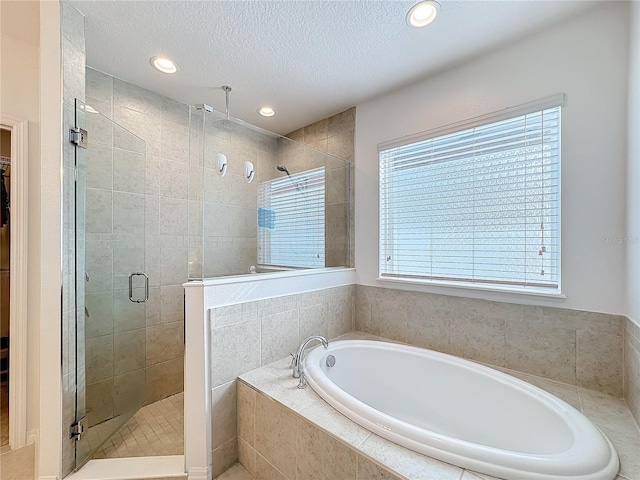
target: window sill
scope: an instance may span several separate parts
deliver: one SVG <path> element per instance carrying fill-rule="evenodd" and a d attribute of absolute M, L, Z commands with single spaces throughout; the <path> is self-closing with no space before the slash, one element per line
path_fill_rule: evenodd
<path fill-rule="evenodd" d="M 424 291 L 431 293 L 446 293 L 450 295 L 455 293 L 459 296 L 465 296 L 465 292 L 489 292 L 508 295 L 531 297 L 541 297 L 562 300 L 568 298 L 560 292 L 546 292 L 539 290 L 527 290 L 524 288 L 513 288 L 494 286 L 465 284 L 461 284 L 452 282 L 410 279 L 378 277 L 376 282 L 395 284 L 416 285 L 426 287 Z"/>

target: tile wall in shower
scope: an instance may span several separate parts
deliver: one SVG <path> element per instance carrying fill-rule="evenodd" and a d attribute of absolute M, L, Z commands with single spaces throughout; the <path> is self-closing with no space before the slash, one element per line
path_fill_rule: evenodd
<path fill-rule="evenodd" d="M 634 322 L 627 318 L 625 321 L 624 362 L 624 396 L 637 423 L 640 425 L 640 327 Z"/>
<path fill-rule="evenodd" d="M 133 372 L 145 370 L 139 381 L 146 377 L 146 403 L 151 403 L 183 390 L 183 284 L 187 279 L 188 260 L 187 256 L 189 179 L 189 111 L 188 106 L 87 67 L 86 74 L 87 104 L 105 116 L 142 138 L 146 143 L 146 157 L 126 149 L 109 148 L 110 138 L 101 139 L 107 130 L 107 125 L 100 125 L 100 116 L 93 115 L 94 123 L 88 126 L 95 142 L 103 145 L 89 151 L 87 197 L 92 207 L 86 221 L 91 241 L 111 242 L 106 233 L 101 236 L 99 231 L 114 222 L 123 225 L 122 229 L 138 235 L 138 241 L 144 241 L 146 259 L 138 266 L 150 276 L 150 299 L 145 305 L 125 301 L 113 303 L 109 291 L 103 291 L 96 285 L 120 273 L 105 248 L 105 255 L 92 255 L 97 263 L 92 270 L 103 273 L 93 281 L 94 287 L 87 295 L 87 308 L 91 314 L 87 334 L 87 357 L 88 377 L 88 389 L 99 391 L 115 378 L 126 371 L 132 379 Z M 102 199 L 102 194 L 110 195 L 100 188 L 103 182 L 113 183 L 113 198 Z M 122 364 L 123 358 L 136 359 L 138 367 Z M 122 248 L 131 249 L 131 242 Z M 105 325 L 111 334 L 105 334 Z"/>
<path fill-rule="evenodd" d="M 234 122 L 207 114 L 204 123 L 204 144 L 201 150 L 204 154 L 202 206 L 204 227 L 197 225 L 191 229 L 199 232 L 202 228 L 204 262 L 203 277 L 205 278 L 248 273 L 251 266 L 257 265 L 257 190 L 259 183 L 265 179 L 266 172 L 275 164 L 276 136 L 259 132 Z M 218 174 L 216 154 L 223 154 L 227 157 L 228 167 L 224 178 Z M 244 165 L 245 161 L 251 162 L 256 172 L 254 179 L 249 183 L 245 176 Z M 192 124 L 192 141 L 201 141 L 196 134 L 196 126 Z M 195 155 L 193 160 L 202 162 L 201 156 Z"/>
<path fill-rule="evenodd" d="M 326 173 L 325 236 L 326 266 L 348 266 L 349 164 L 338 158 L 326 154 L 330 140 L 333 148 L 351 158 L 353 154 L 354 108 L 343 113 L 316 123 L 324 127 L 316 129 L 316 137 L 322 137 L 324 141 L 308 143 L 313 148 L 230 121 L 207 114 L 204 123 L 204 146 L 192 122 L 192 152 L 201 149 L 204 153 L 203 193 L 204 227 L 196 223 L 191 225 L 191 231 L 203 231 L 204 247 L 204 278 L 248 273 L 250 266 L 257 264 L 257 228 L 256 224 L 257 190 L 261 182 L 283 176 L 276 167 L 283 164 L 294 174 L 324 166 Z M 218 175 L 216 157 L 221 152 L 227 157 L 228 169 L 224 177 Z M 248 183 L 244 175 L 244 161 L 252 162 L 257 173 L 253 181 Z M 197 149 L 193 148 L 195 141 L 201 143 Z M 341 143 L 335 143 L 334 139 L 340 139 Z M 192 217 L 192 221 L 199 222 L 197 218 Z M 351 146 L 351 151 L 344 145 Z"/>
<path fill-rule="evenodd" d="M 150 278 L 150 299 L 146 305 L 121 305 L 112 311 L 101 309 L 109 302 L 98 293 L 87 295 L 88 308 L 108 317 L 94 321 L 127 323 L 127 318 L 136 318 L 135 309 L 145 309 L 146 325 L 126 326 L 139 341 L 130 341 L 122 348 L 137 349 L 146 343 L 146 399 L 149 403 L 182 390 L 183 378 L 183 284 L 189 277 L 190 262 L 197 260 L 189 257 L 189 232 L 203 231 L 204 277 L 246 273 L 257 261 L 257 230 L 256 225 L 257 185 L 277 172 L 275 166 L 283 160 L 284 150 L 275 137 L 232 122 L 207 116 L 203 124 L 200 116 L 190 114 L 188 106 L 93 69 L 86 68 L 87 104 L 146 141 L 146 164 L 138 157 L 130 155 L 121 158 L 103 151 L 103 158 L 88 159 L 104 166 L 105 172 L 94 171 L 94 182 L 111 178 L 115 189 L 135 194 L 135 200 L 144 199 L 146 271 Z M 299 146 L 306 155 L 296 155 L 297 166 L 308 168 L 314 163 L 306 157 L 315 156 L 327 169 L 327 219 L 328 243 L 337 254 L 332 265 L 343 265 L 346 252 L 347 226 L 346 172 L 343 161 Z M 346 149 L 342 143 L 335 143 L 339 130 L 349 146 L 353 143 L 353 110 L 325 121 L 327 136 L 324 142 L 339 153 Z M 101 366 L 118 357 L 109 351 L 108 340 L 94 338 L 90 331 L 88 337 L 92 347 L 87 360 Z M 93 221 L 99 225 L 111 218 L 121 217 L 135 225 L 136 210 L 132 202 L 122 202 L 129 207 L 115 212 L 116 202 L 110 209 L 107 204 Z M 224 153 L 229 161 L 227 173 L 223 178 L 218 175 L 215 163 L 216 153 Z M 257 174 L 253 182 L 248 183 L 244 176 L 244 163 L 253 161 Z M 100 135 L 100 124 L 91 128 Z M 203 216 L 194 214 L 203 208 Z"/>
<path fill-rule="evenodd" d="M 326 197 L 327 219 L 325 235 L 326 266 L 355 266 L 355 254 L 354 201 L 355 197 L 354 146 L 356 107 L 347 110 L 322 120 L 313 123 L 288 134 L 286 137 L 345 160 L 350 163 L 339 162 L 329 157 L 325 157 L 327 172 L 327 186 Z M 295 158 L 296 146 L 288 144 L 281 147 L 279 151 L 279 163 L 287 165 L 294 173 L 299 163 Z M 313 152 L 308 152 L 307 156 L 313 155 Z"/>

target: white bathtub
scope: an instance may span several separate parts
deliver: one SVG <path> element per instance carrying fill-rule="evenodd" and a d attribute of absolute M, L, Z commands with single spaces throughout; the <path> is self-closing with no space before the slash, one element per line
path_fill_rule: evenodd
<path fill-rule="evenodd" d="M 415 451 L 455 465 L 511 480 L 613 480 L 619 468 L 618 456 L 610 441 L 585 417 L 573 407 L 549 393 L 518 379 L 484 366 L 452 356 L 424 349 L 391 343 L 360 340 L 331 342 L 328 350 L 317 348 L 310 352 L 305 361 L 306 377 L 312 388 L 332 406 L 357 423 L 379 435 Z M 335 366 L 327 367 L 327 355 L 335 356 Z"/>

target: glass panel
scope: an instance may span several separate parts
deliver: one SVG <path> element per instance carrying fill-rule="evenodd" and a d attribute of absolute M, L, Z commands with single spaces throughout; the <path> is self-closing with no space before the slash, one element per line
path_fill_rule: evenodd
<path fill-rule="evenodd" d="M 201 197 L 193 196 L 190 213 L 190 278 L 195 279 L 303 268 L 319 268 L 349 265 L 350 168 L 348 162 L 305 145 L 216 112 L 205 112 L 193 108 L 191 114 L 190 141 L 191 145 L 192 165 L 198 165 L 200 176 L 193 174 L 189 181 L 195 191 L 201 186 Z M 276 212 L 259 203 L 259 193 L 265 191 L 265 185 L 287 184 L 286 179 L 304 179 L 312 175 L 315 186 L 324 184 L 324 195 L 310 195 L 301 185 L 295 199 L 314 202 L 323 197 L 324 208 L 297 208 Z M 314 212 L 307 222 L 313 246 L 305 244 L 303 233 L 296 231 L 299 241 L 289 243 L 292 261 L 286 261 L 287 255 L 279 257 L 277 264 L 265 262 L 260 250 L 277 248 L 269 243 L 269 238 L 283 240 L 283 234 L 276 229 L 285 225 L 290 229 L 292 223 L 275 220 L 276 215 L 304 215 L 305 210 Z M 325 252 L 317 254 L 315 262 L 300 262 L 304 251 L 317 250 L 318 244 Z M 321 239 L 316 238 L 318 232 L 324 232 Z M 316 219 L 318 212 L 322 212 L 321 218 Z M 316 178 L 319 171 L 323 178 Z"/>
<path fill-rule="evenodd" d="M 315 169 L 259 183 L 258 215 L 258 261 L 261 266 L 280 267 L 321 268 L 325 266 L 325 220 L 326 216 L 325 185 L 325 166 Z"/>
<path fill-rule="evenodd" d="M 202 251 L 203 229 L 203 178 L 204 170 L 203 166 L 204 156 L 204 111 L 190 108 L 189 148 L 190 152 L 189 187 L 189 199 L 188 212 L 189 220 L 188 227 L 189 243 L 188 278 L 197 280 L 203 278 L 203 255 Z"/>
<path fill-rule="evenodd" d="M 76 100 L 76 126 L 88 130 L 86 150 L 76 146 L 76 289 L 77 294 L 76 335 L 77 368 L 76 377 L 76 420 L 85 417 L 85 432 L 76 445 L 76 469 L 86 462 L 97 448 L 125 423 L 145 402 L 145 301 L 147 294 L 145 271 L 145 196 L 146 146 L 145 141 Z"/>

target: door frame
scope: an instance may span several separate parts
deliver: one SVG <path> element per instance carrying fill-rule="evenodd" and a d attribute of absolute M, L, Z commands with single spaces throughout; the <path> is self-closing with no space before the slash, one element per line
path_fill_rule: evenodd
<path fill-rule="evenodd" d="M 28 191 L 27 177 L 28 169 L 28 120 L 0 112 L 0 127 L 11 131 L 11 229 L 10 252 L 10 320 L 11 330 L 9 351 L 9 445 L 11 449 L 21 448 L 27 444 L 27 424 L 26 420 L 27 398 L 27 303 Z"/>

